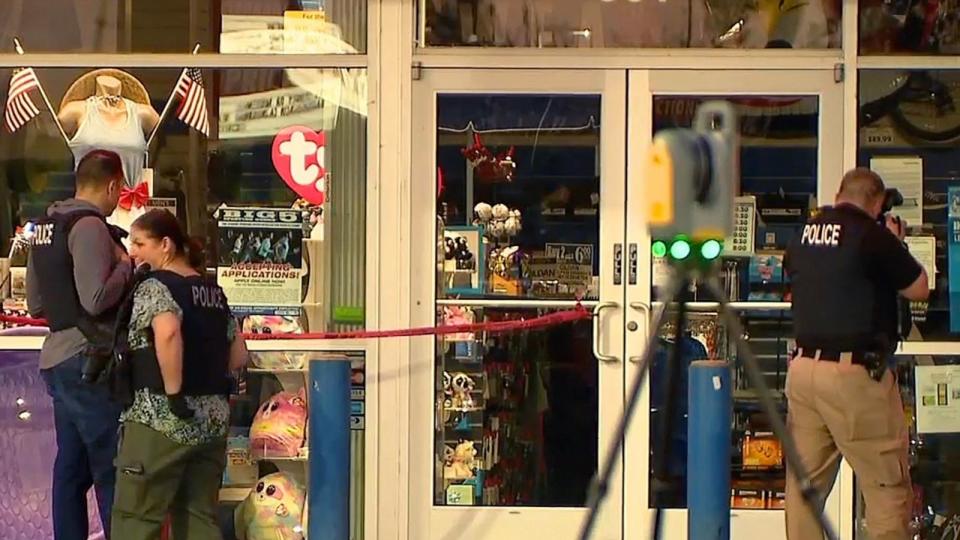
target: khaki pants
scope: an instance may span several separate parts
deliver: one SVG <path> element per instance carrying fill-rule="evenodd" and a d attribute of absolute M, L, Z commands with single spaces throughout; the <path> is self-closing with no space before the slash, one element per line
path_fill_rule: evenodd
<path fill-rule="evenodd" d="M 217 517 L 217 505 L 226 456 L 226 442 L 222 440 L 196 446 L 181 445 L 143 424 L 128 422 L 123 425 L 122 440 L 117 459 L 117 475 L 111 530 L 111 537 L 120 540 L 159 540 L 164 519 L 170 514 L 173 538 L 177 540 L 221 540 L 222 536 Z"/>
<path fill-rule="evenodd" d="M 788 431 L 797 445 L 800 458 L 816 490 L 824 497 L 831 491 L 843 456 L 850 463 L 857 476 L 857 484 L 862 491 L 866 505 L 866 524 L 872 540 L 907 540 L 912 498 L 912 492 L 907 461 L 908 435 L 902 403 L 894 376 L 889 370 L 879 383 L 871 379 L 864 368 L 843 360 L 839 362 L 821 361 L 798 356 L 790 364 L 786 385 L 788 404 Z M 795 478 L 788 470 L 786 489 L 786 510 L 787 538 L 791 540 L 811 540 L 824 538 L 816 518 L 804 501 Z"/>

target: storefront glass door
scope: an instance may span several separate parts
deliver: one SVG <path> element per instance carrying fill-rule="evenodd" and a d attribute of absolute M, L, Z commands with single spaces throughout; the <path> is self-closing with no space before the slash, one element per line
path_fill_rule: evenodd
<path fill-rule="evenodd" d="M 623 251 L 625 208 L 626 71 L 468 70 L 425 69 L 414 87 L 413 237 L 418 253 L 413 263 L 418 285 L 412 304 L 417 325 L 528 319 L 581 306 L 596 313 L 593 319 L 543 329 L 497 335 L 477 333 L 416 340 L 412 353 L 410 454 L 412 537 L 427 539 L 574 538 L 584 517 L 589 485 L 621 411 L 623 399 Z M 605 540 L 622 538 L 622 487 L 617 475 L 594 538 Z"/>
<path fill-rule="evenodd" d="M 782 253 L 789 241 L 808 216 L 808 208 L 831 203 L 842 175 L 842 86 L 835 82 L 832 70 L 792 72 L 758 71 L 745 72 L 639 71 L 630 73 L 630 110 L 628 172 L 627 250 L 638 254 L 638 282 L 627 286 L 626 381 L 633 380 L 647 339 L 653 339 L 659 348 L 640 407 L 629 432 L 626 451 L 625 538 L 645 537 L 651 526 L 652 508 L 666 509 L 665 538 L 687 537 L 686 496 L 686 376 L 681 377 L 680 401 L 670 422 L 664 416 L 667 351 L 679 346 L 685 363 L 704 358 L 729 360 L 733 370 L 734 404 L 731 446 L 732 538 L 784 538 L 783 496 L 785 471 L 777 444 L 725 326 L 718 321 L 715 300 L 702 290 L 685 291 L 683 298 L 693 303 L 686 334 L 674 343 L 672 328 L 654 337 L 643 331 L 658 308 L 656 292 L 666 284 L 665 264 L 651 254 L 651 239 L 645 227 L 642 209 L 645 153 L 654 134 L 662 129 L 691 126 L 696 106 L 711 99 L 732 102 L 740 119 L 741 169 L 736 219 L 744 232 L 726 242 L 720 276 L 729 298 L 736 302 L 749 341 L 785 414 L 784 386 L 791 332 L 789 305 L 782 268 Z M 652 492 L 652 466 L 665 450 L 659 447 L 657 434 L 665 422 L 670 427 L 670 448 L 665 461 L 665 491 Z M 839 526 L 841 488 L 838 484 L 828 502 L 828 512 L 835 526 Z"/>
<path fill-rule="evenodd" d="M 415 326 L 528 319 L 581 305 L 595 312 L 593 319 L 551 328 L 498 335 L 479 333 L 415 339 L 412 346 L 409 431 L 411 535 L 429 540 L 537 537 L 575 540 L 585 515 L 588 489 L 609 444 L 648 339 L 664 350 L 671 344 L 647 331 L 663 275 L 661 262 L 653 260 L 642 205 L 645 153 L 657 129 L 690 127 L 697 105 L 708 99 L 732 100 L 740 116 L 742 177 L 738 189 L 752 235 L 722 264 L 725 287 L 738 304 L 769 383 L 782 399 L 790 332 L 789 299 L 784 297 L 779 254 L 812 205 L 831 202 L 842 174 L 842 95 L 832 70 L 728 72 L 590 70 L 480 70 L 428 69 L 414 85 L 414 157 L 411 215 L 415 278 L 411 304 Z M 781 538 L 784 465 L 752 455 L 750 448 L 770 448 L 769 428 L 722 325 L 717 324 L 713 300 L 694 290 L 685 297 L 694 302 L 688 361 L 704 356 L 729 358 L 736 380 L 732 472 L 734 490 L 733 531 L 735 538 Z M 662 422 L 664 364 L 656 362 L 638 407 L 593 539 L 647 538 L 655 505 L 667 509 L 665 538 L 686 537 L 686 476 L 684 403 L 680 404 L 668 462 L 670 491 L 651 496 L 650 464 L 664 449 L 651 446 L 652 430 Z M 839 527 L 839 488 L 829 500 L 829 513 Z"/>

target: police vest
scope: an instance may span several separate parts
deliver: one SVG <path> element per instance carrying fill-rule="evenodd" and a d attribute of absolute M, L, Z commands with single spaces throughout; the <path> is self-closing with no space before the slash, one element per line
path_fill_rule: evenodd
<path fill-rule="evenodd" d="M 787 268 L 791 282 L 793 321 L 797 343 L 799 347 L 847 351 L 876 350 L 879 336 L 889 338 L 890 323 L 885 303 L 896 300 L 896 291 L 888 291 L 867 276 L 864 268 L 863 241 L 870 228 L 881 226 L 868 215 L 856 207 L 844 205 L 836 207 L 829 207 L 805 224 L 799 236 L 792 241 L 787 253 Z M 896 318 L 892 322 L 895 329 Z"/>
<path fill-rule="evenodd" d="M 217 285 L 200 276 L 184 276 L 168 271 L 155 271 L 148 276 L 156 279 L 165 285 L 182 311 L 181 332 L 183 343 L 183 359 L 182 394 L 195 396 L 204 395 L 228 395 L 231 387 L 228 374 L 230 349 L 231 345 L 227 338 L 227 329 L 231 316 L 223 290 Z M 131 352 L 132 387 L 136 390 L 145 388 L 158 393 L 165 393 L 157 357 L 151 336 L 151 346 Z"/>
<path fill-rule="evenodd" d="M 46 320 L 51 331 L 59 331 L 78 326 L 82 317 L 91 318 L 81 305 L 74 278 L 74 264 L 73 257 L 69 250 L 69 235 L 74 225 L 81 219 L 87 217 L 97 217 L 110 229 L 103 216 L 97 211 L 90 209 L 53 214 L 37 221 L 34 235 L 31 241 L 31 255 L 39 286 L 40 296 Z M 108 321 L 114 317 L 114 310 L 109 310 L 96 319 Z M 111 233 L 118 245 L 122 246 L 121 237 L 115 230 L 111 229 Z"/>

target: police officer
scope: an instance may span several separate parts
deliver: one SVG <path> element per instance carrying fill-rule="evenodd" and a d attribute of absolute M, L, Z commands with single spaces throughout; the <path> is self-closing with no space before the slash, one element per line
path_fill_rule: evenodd
<path fill-rule="evenodd" d="M 808 222 L 786 251 L 785 267 L 791 280 L 796 352 L 789 365 L 786 387 L 789 429 L 814 487 L 823 499 L 832 488 L 842 456 L 852 465 L 865 500 L 867 527 L 873 540 L 907 540 L 912 497 L 907 458 L 908 433 L 895 375 L 887 366 L 898 341 L 897 294 L 911 300 L 925 300 L 928 295 L 928 275 L 905 248 L 903 224 L 890 216 L 881 215 L 885 193 L 883 180 L 869 169 L 857 168 L 845 174 L 834 207 L 828 207 Z M 787 538 L 794 540 L 809 540 L 823 537 L 814 514 L 805 504 L 796 479 L 788 473 L 786 492 Z"/>
<path fill-rule="evenodd" d="M 122 413 L 123 428 L 117 462 L 117 485 L 111 534 L 117 539 L 158 540 L 165 517 L 170 514 L 173 538 L 184 540 L 221 539 L 217 516 L 217 502 L 226 456 L 226 439 L 229 423 L 230 372 L 242 368 L 248 355 L 222 289 L 204 276 L 205 257 L 198 242 L 186 236 L 174 215 L 164 210 L 153 210 L 136 219 L 131 227 L 131 254 L 138 264 L 148 264 L 153 271 L 136 286 L 128 327 L 128 341 L 133 401 Z"/>
<path fill-rule="evenodd" d="M 87 491 L 95 485 L 99 513 L 106 532 L 109 528 L 115 483 L 113 460 L 116 454 L 120 407 L 112 401 L 106 387 L 81 383 L 83 369 L 89 358 L 87 354 L 96 335 L 111 331 L 116 306 L 125 294 L 131 275 L 131 263 L 114 228 L 106 223 L 105 218 L 116 208 L 124 182 L 121 160 L 115 152 L 94 150 L 81 159 L 76 168 L 76 192 L 73 198 L 55 203 L 48 209 L 46 217 L 38 221 L 27 263 L 27 300 L 31 316 L 46 318 L 50 331 L 40 353 L 41 374 L 53 399 L 57 449 L 53 478 L 53 527 L 56 540 L 86 540 L 88 534 Z"/>

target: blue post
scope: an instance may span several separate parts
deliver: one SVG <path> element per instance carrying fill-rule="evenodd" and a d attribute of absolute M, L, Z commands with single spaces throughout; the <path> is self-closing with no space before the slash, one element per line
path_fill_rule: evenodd
<path fill-rule="evenodd" d="M 688 459 L 687 484 L 688 519 L 688 537 L 700 540 L 730 540 L 731 454 L 732 395 L 729 366 L 724 361 L 694 361 L 689 368 Z"/>
<path fill-rule="evenodd" d="M 336 360 L 318 359 L 310 362 L 309 371 L 310 380 L 309 413 L 309 450 L 308 537 L 312 540 L 349 540 L 350 470 L 350 420 L 351 408 L 350 391 L 351 369 L 350 361 L 345 358 Z"/>

